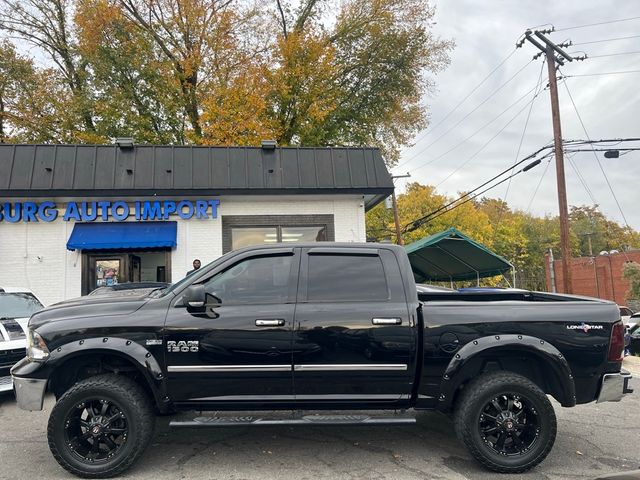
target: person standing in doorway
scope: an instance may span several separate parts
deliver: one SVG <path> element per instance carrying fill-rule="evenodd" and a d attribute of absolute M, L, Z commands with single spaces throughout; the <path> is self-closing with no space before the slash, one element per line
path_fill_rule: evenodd
<path fill-rule="evenodd" d="M 198 259 L 194 259 L 193 262 L 193 270 L 187 272 L 187 276 L 195 272 L 199 269 L 201 268 L 201 261 Z"/>

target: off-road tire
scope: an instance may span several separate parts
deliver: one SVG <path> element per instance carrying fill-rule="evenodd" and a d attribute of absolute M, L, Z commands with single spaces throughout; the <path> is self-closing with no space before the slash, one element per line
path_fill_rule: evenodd
<path fill-rule="evenodd" d="M 489 469 L 499 473 L 519 473 L 524 472 L 534 467 L 544 460 L 552 448 L 555 441 L 557 426 L 554 409 L 544 392 L 535 384 L 523 376 L 508 371 L 497 371 L 484 374 L 473 380 L 463 388 L 456 403 L 454 413 L 454 427 L 459 440 L 464 444 L 475 459 Z M 531 402 L 537 411 L 540 430 L 535 442 L 528 451 L 516 456 L 504 456 L 493 450 L 482 438 L 479 420 L 484 408 L 491 399 L 505 393 L 515 393 Z"/>
<path fill-rule="evenodd" d="M 150 400 L 139 384 L 127 377 L 113 374 L 105 374 L 86 379 L 77 383 L 61 396 L 53 408 L 49 419 L 47 433 L 49 447 L 56 461 L 70 473 L 83 478 L 107 478 L 116 476 L 128 469 L 143 453 L 151 440 L 155 424 L 155 418 Z M 96 397 L 104 398 L 117 404 L 126 416 L 128 424 L 128 437 L 125 445 L 110 459 L 98 465 L 84 462 L 75 456 L 65 441 L 64 427 L 65 419 L 69 412 L 86 399 Z"/>

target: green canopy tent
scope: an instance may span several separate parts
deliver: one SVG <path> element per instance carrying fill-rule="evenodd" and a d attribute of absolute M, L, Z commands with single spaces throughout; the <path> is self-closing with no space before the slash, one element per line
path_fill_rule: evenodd
<path fill-rule="evenodd" d="M 502 275 L 514 269 L 512 264 L 483 245 L 473 240 L 453 227 L 445 231 L 428 236 L 405 247 L 417 283 L 466 280 L 476 280 L 478 285 L 480 278 Z"/>

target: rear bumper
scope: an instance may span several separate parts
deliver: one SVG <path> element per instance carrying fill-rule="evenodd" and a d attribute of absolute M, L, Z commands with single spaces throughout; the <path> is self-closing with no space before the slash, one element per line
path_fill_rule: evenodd
<path fill-rule="evenodd" d="M 14 390 L 19 408 L 31 411 L 38 410 L 42 410 L 47 383 L 47 379 L 38 379 L 15 377 L 13 377 Z"/>
<path fill-rule="evenodd" d="M 631 373 L 623 369 L 618 373 L 614 373 L 606 374 L 603 376 L 601 389 L 597 399 L 597 403 L 612 401 L 616 402 L 621 400 L 624 394 L 631 393 L 634 391 L 629 388 L 629 382 L 632 377 Z"/>

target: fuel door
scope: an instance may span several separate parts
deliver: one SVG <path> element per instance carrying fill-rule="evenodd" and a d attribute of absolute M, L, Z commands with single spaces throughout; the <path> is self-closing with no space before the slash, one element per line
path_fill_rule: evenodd
<path fill-rule="evenodd" d="M 439 339 L 439 348 L 443 351 L 447 353 L 452 353 L 458 350 L 460 343 L 459 338 L 455 334 L 450 332 L 446 332 L 441 335 Z"/>

